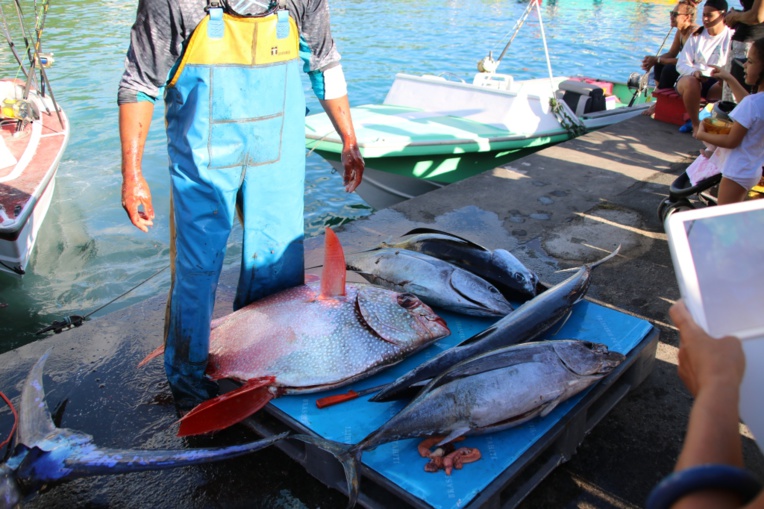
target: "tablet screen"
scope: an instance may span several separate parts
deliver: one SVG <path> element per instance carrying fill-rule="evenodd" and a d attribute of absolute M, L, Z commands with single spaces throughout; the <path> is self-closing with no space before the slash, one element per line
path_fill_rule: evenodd
<path fill-rule="evenodd" d="M 714 336 L 761 330 L 764 324 L 764 273 L 764 208 L 741 213 L 706 217 L 685 221 L 684 226 L 691 255 L 694 264 L 700 295 L 709 333 Z"/>

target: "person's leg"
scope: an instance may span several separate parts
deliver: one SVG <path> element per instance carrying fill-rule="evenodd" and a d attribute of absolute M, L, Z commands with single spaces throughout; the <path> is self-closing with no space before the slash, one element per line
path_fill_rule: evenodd
<path fill-rule="evenodd" d="M 717 199 L 718 205 L 722 205 L 740 202 L 744 200 L 747 194 L 747 189 L 743 187 L 739 184 L 725 177 L 723 177 L 720 183 Z"/>
<path fill-rule="evenodd" d="M 709 84 L 701 88 L 701 96 L 707 100 L 707 102 L 716 102 L 721 99 L 723 90 L 722 83 L 716 80 L 711 84 L 709 79 Z"/>
<path fill-rule="evenodd" d="M 699 80 L 692 76 L 683 76 L 678 82 L 676 87 L 677 91 L 681 96 L 686 110 L 689 116 L 694 132 L 699 125 L 699 109 L 701 98 L 701 84 Z"/>
<path fill-rule="evenodd" d="M 659 78 L 655 79 L 659 89 L 666 88 L 673 88 L 674 85 L 679 77 L 675 64 L 664 64 L 660 73 Z"/>
<path fill-rule="evenodd" d="M 171 234 L 170 243 L 172 279 L 165 326 L 165 369 L 177 408 L 181 411 L 189 410 L 198 404 L 218 394 L 217 385 L 205 377 L 209 350 L 210 325 L 218 280 L 222 267 L 227 241 L 232 225 L 235 196 L 241 177 L 241 169 L 190 169 L 183 169 L 177 164 L 172 168 Z"/>
<path fill-rule="evenodd" d="M 304 129 L 305 103 L 299 65 L 294 62 L 283 67 L 280 79 L 283 83 L 284 96 L 279 103 L 284 105 L 283 116 L 251 123 L 252 139 L 262 140 L 262 144 L 279 149 L 263 163 L 247 167 L 239 196 L 239 206 L 243 214 L 244 222 L 241 271 L 233 310 L 240 309 L 255 300 L 304 283 L 304 261 L 303 248 L 304 226 L 304 184 L 305 166 Z M 253 148 L 258 154 L 267 147 L 262 146 Z M 275 82 L 277 76 L 273 76 L 270 82 Z M 273 73 L 279 73 L 275 67 Z"/>

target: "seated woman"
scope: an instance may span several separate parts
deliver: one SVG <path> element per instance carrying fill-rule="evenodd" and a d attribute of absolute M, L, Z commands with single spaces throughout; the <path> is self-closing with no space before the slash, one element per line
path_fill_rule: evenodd
<path fill-rule="evenodd" d="M 671 28 L 677 28 L 671 47 L 668 51 L 659 56 L 644 56 L 642 63 L 642 69 L 647 72 L 653 67 L 655 80 L 658 89 L 665 88 L 672 88 L 679 77 L 676 67 L 677 57 L 688 39 L 699 27 L 695 24 L 696 12 L 695 5 L 686 0 L 681 0 L 670 13 Z"/>
<path fill-rule="evenodd" d="M 676 90 L 682 97 L 685 108 L 690 118 L 690 125 L 680 127 L 680 131 L 696 133 L 699 125 L 699 111 L 701 99 L 706 99 L 711 102 L 720 100 L 721 94 L 721 85 L 716 78 L 711 77 L 712 66 L 724 66 L 727 62 L 731 38 L 734 32 L 724 24 L 724 18 L 727 8 L 727 0 L 707 0 L 704 5 L 702 14 L 703 26 L 694 32 L 684 46 L 678 57 L 676 67 L 681 76 L 676 85 Z"/>

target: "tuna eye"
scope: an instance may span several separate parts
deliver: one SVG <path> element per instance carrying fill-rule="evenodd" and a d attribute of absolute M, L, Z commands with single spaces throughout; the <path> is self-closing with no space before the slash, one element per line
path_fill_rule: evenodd
<path fill-rule="evenodd" d="M 525 281 L 525 277 L 521 274 L 515 274 L 515 279 L 520 282 L 524 282 Z"/>
<path fill-rule="evenodd" d="M 414 295 L 410 293 L 404 293 L 398 295 L 397 300 L 399 305 L 406 309 L 412 309 L 418 306 L 420 302 L 418 298 Z"/>

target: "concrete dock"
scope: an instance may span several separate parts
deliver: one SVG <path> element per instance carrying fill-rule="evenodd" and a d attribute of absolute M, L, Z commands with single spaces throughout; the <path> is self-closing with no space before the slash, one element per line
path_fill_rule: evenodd
<path fill-rule="evenodd" d="M 587 297 L 595 302 L 644 319 L 659 328 L 661 335 L 654 369 L 643 384 L 628 394 L 596 427 L 569 462 L 562 464 L 521 503 L 522 508 L 642 507 L 651 488 L 672 469 L 680 449 L 692 400 L 676 374 L 677 336 L 666 311 L 679 296 L 665 235 L 655 212 L 660 201 L 668 195 L 668 186 L 697 154 L 701 144 L 674 126 L 641 116 L 539 152 L 508 165 L 402 203 L 337 229 L 347 253 L 369 247 L 418 227 L 436 228 L 466 237 L 489 248 L 507 248 L 548 283 L 556 283 L 570 274 L 557 271 L 595 260 L 621 244 L 619 257 L 597 268 Z M 100 446 L 118 448 L 166 448 L 203 445 L 216 446 L 257 438 L 239 426 L 210 438 L 183 440 L 175 437 L 175 416 L 160 361 L 140 371 L 135 364 L 161 342 L 165 295 L 159 295 L 126 310 L 94 320 L 81 327 L 0 356 L 0 389 L 18 402 L 19 389 L 30 367 L 45 350 L 52 348 L 45 379 L 48 402 L 60 425 L 92 434 Z M 27 507 L 323 507 L 345 507 L 346 498 L 309 477 L 301 467 L 273 448 L 251 456 L 215 465 L 80 480 L 48 490 L 29 499 Z M 744 425 L 740 425 L 746 464 L 760 479 L 764 477 L 764 459 Z M 222 275 L 215 315 L 224 315 L 230 309 L 237 273 Z M 321 238 L 306 241 L 308 268 L 321 263 Z M 0 430 L 10 430 L 11 412 L 0 410 Z"/>

